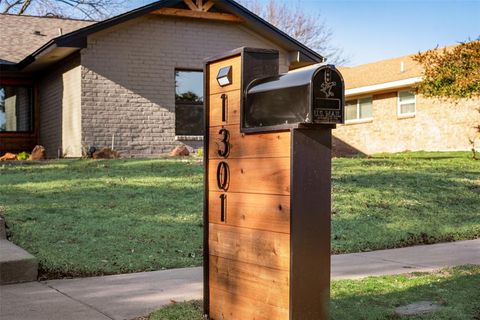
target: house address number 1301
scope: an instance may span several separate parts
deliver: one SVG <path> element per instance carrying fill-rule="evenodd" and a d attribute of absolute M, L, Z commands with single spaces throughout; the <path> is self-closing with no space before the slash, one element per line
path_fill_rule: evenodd
<path fill-rule="evenodd" d="M 229 168 L 228 163 L 224 161 L 220 161 L 218 165 L 216 174 L 217 180 L 217 187 L 221 190 L 225 192 L 228 190 L 229 182 Z M 224 128 L 221 128 L 218 134 L 222 137 L 218 145 L 218 149 L 217 151 L 219 156 L 224 158 L 224 159 L 228 158 L 230 150 L 230 146 L 229 142 L 230 138 L 230 134 L 228 130 Z M 221 213 L 221 222 L 226 222 L 226 216 L 227 196 L 224 192 L 220 197 Z M 226 122 L 226 104 L 227 96 L 225 93 L 222 97 L 222 122 Z"/>

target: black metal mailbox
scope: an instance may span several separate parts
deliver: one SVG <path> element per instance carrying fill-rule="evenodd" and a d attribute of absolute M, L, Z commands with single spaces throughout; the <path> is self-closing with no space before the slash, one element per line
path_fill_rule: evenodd
<path fill-rule="evenodd" d="M 284 74 L 253 80 L 247 87 L 244 93 L 244 100 L 242 114 L 242 132 L 254 132 L 283 130 L 289 128 L 297 127 L 302 124 L 333 124 L 344 123 L 344 85 L 343 78 L 339 72 L 333 65 L 319 64 L 291 71 Z"/>

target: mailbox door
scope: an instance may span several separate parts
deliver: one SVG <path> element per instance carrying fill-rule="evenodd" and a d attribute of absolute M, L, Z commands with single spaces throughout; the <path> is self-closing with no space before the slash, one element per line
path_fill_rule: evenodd
<path fill-rule="evenodd" d="M 206 164 L 207 168 L 206 197 L 206 225 L 208 229 L 206 238 L 208 271 L 206 275 L 207 287 L 207 308 L 210 319 L 246 320 L 250 319 L 265 320 L 289 320 L 290 254 L 290 154 L 291 137 L 290 132 L 263 133 L 246 135 L 240 132 L 241 66 L 243 57 L 239 56 L 211 63 L 207 67 L 207 137 Z M 221 88 L 215 79 L 219 69 L 228 65 L 232 65 L 232 84 Z"/>

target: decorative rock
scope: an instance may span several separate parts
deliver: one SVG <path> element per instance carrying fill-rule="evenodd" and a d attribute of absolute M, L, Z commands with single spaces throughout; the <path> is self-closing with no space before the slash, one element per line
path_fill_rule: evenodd
<path fill-rule="evenodd" d="M 420 301 L 422 302 L 418 302 L 403 306 L 399 307 L 395 309 L 395 314 L 402 317 L 403 316 L 410 316 L 421 315 L 429 313 L 432 313 L 442 308 L 444 308 L 443 307 L 431 301 Z"/>
<path fill-rule="evenodd" d="M 37 145 L 33 150 L 29 158 L 27 159 L 30 161 L 35 161 L 44 160 L 45 158 L 45 153 L 46 151 L 44 147 L 40 145 Z"/>
<path fill-rule="evenodd" d="M 94 160 L 95 159 L 116 159 L 120 158 L 120 157 L 119 153 L 115 151 L 110 148 L 101 148 L 103 149 L 94 152 L 92 156 Z"/>
<path fill-rule="evenodd" d="M 17 160 L 16 154 L 10 153 L 6 153 L 4 156 L 0 157 L 0 161 L 10 161 Z"/>
<path fill-rule="evenodd" d="M 170 154 L 170 155 L 174 157 L 181 156 L 188 156 L 191 154 L 185 145 L 180 145 L 174 148 Z"/>

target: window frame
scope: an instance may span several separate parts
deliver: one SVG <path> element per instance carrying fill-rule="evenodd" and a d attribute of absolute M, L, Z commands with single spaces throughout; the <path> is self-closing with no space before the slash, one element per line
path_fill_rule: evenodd
<path fill-rule="evenodd" d="M 346 111 L 345 114 L 345 124 L 350 124 L 365 123 L 372 122 L 374 118 L 373 113 L 373 95 L 365 95 L 367 96 L 362 96 L 355 99 L 352 99 L 356 101 L 356 109 L 357 117 L 354 119 L 347 120 L 346 117 Z M 360 100 L 364 99 L 368 99 L 366 98 L 371 98 L 372 108 L 372 116 L 367 118 L 359 118 L 360 114 Z"/>
<path fill-rule="evenodd" d="M 397 91 L 397 117 L 400 118 L 408 118 L 415 117 L 417 108 L 416 109 L 417 99 L 417 95 L 412 89 L 409 89 L 405 90 L 401 90 Z M 412 112 L 405 113 L 401 113 L 401 109 L 402 105 L 407 104 L 411 104 L 413 99 L 414 109 L 414 111 Z M 400 94 L 404 92 L 413 93 L 413 98 L 412 100 L 408 100 L 408 102 L 401 102 L 400 98 Z"/>
<path fill-rule="evenodd" d="M 203 80 L 202 87 L 205 88 L 204 70 L 197 68 L 185 68 L 181 67 L 179 68 L 175 67 L 174 70 L 174 102 L 175 110 L 174 108 L 175 120 L 175 141 L 199 141 L 203 140 L 205 133 L 198 135 L 193 135 L 177 134 L 177 126 L 176 122 L 177 117 L 176 113 L 177 109 L 177 105 L 181 105 L 186 106 L 190 105 L 197 106 L 202 106 L 203 110 L 203 117 L 202 121 L 205 121 L 205 98 L 206 97 L 202 96 L 203 102 L 192 102 L 178 101 L 176 98 L 177 94 L 176 89 L 176 72 L 201 72 Z M 205 94 L 203 91 L 203 95 Z M 205 130 L 205 128 L 202 129 Z"/>
<path fill-rule="evenodd" d="M 36 89 L 33 81 L 21 79 L 6 78 L 0 80 L 0 86 L 11 87 L 17 87 L 26 88 L 29 90 L 30 96 L 31 120 L 31 127 L 29 131 L 0 131 L 0 134 L 5 135 L 11 136 L 16 135 L 20 136 L 21 135 L 31 135 L 36 133 L 37 125 L 37 121 L 36 98 Z"/>

